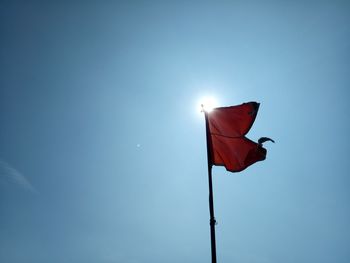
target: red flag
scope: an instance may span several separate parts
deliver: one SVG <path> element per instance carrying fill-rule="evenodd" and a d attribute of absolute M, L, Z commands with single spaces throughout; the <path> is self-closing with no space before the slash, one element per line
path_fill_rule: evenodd
<path fill-rule="evenodd" d="M 271 139 L 265 137 L 260 139 L 258 143 L 252 141 L 245 137 L 252 126 L 254 122 L 259 108 L 259 104 L 255 102 L 251 102 L 236 106 L 216 108 L 208 114 L 208 122 L 210 138 L 210 144 L 211 164 L 223 166 L 229 171 L 234 172 L 239 172 L 258 161 L 263 161 L 266 157 L 266 149 L 262 147 L 262 142 Z"/>

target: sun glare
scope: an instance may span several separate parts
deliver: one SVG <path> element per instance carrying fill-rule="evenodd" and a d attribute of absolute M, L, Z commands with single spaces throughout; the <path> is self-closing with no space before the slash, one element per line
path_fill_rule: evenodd
<path fill-rule="evenodd" d="M 211 96 L 205 96 L 207 97 L 202 97 L 198 102 L 198 109 L 200 112 L 204 111 L 209 112 L 213 110 L 214 108 L 218 106 L 217 99 Z"/>

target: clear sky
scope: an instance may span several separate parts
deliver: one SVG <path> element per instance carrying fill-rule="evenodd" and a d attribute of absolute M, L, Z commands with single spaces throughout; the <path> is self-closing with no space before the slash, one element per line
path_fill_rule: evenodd
<path fill-rule="evenodd" d="M 195 263 L 210 262 L 210 244 L 205 132 L 204 119 L 197 111 L 197 100 L 204 95 L 216 95 L 222 107 L 257 100 L 261 105 L 256 121 L 247 137 L 256 140 L 263 135 L 273 138 L 277 144 L 266 144 L 269 158 L 233 175 L 220 166 L 213 169 L 215 211 L 217 220 L 217 244 L 218 262 L 259 263 L 345 263 L 350 261 L 349 101 L 350 97 L 350 4 L 345 1 L 182 1 L 134 1 L 57 3 L 0 1 L 0 261 L 10 263 L 52 262 L 83 263 Z"/>

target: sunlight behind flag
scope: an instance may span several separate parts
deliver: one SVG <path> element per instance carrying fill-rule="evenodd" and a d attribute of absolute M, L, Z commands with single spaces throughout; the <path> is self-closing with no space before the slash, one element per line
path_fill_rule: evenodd
<path fill-rule="evenodd" d="M 198 111 L 201 112 L 205 111 L 207 112 L 211 112 L 214 108 L 218 106 L 218 102 L 216 98 L 212 96 L 205 96 L 198 100 L 197 107 Z"/>

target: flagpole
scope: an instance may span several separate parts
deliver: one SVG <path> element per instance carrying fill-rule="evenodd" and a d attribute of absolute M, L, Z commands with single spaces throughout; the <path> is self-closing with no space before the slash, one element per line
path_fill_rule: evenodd
<path fill-rule="evenodd" d="M 212 179 L 212 171 L 211 148 L 211 139 L 209 129 L 208 115 L 207 111 L 203 110 L 205 115 L 206 132 L 207 150 L 208 171 L 209 193 L 209 201 L 210 223 L 211 245 L 211 249 L 212 263 L 216 263 L 216 247 L 215 232 L 215 228 L 216 222 L 214 214 L 213 194 Z"/>

